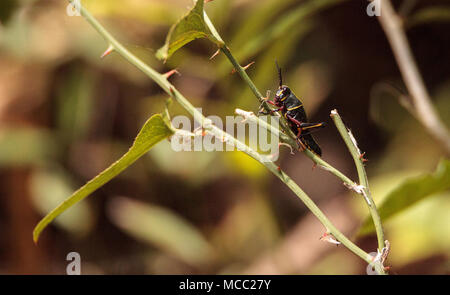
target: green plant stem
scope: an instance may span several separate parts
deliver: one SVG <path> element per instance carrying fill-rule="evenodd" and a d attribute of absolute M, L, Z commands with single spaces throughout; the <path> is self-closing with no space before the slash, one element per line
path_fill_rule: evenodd
<path fill-rule="evenodd" d="M 247 85 L 252 91 L 257 99 L 262 103 L 266 111 L 270 111 L 271 109 L 267 103 L 266 104 L 265 99 L 261 94 L 261 93 L 248 75 L 245 70 L 238 62 L 233 55 L 217 31 L 209 18 L 206 13 L 204 13 L 205 21 L 209 29 L 214 36 L 224 44 L 220 49 L 226 56 Z M 356 185 L 355 182 L 350 179 L 342 173 L 337 169 L 325 161 L 320 157 L 307 149 L 302 152 L 315 163 L 324 169 L 335 175 L 335 176 L 339 178 L 348 186 L 352 186 Z M 289 136 L 280 136 L 281 140 L 286 143 L 287 143 L 293 147 L 297 146 L 295 134 L 294 135 L 288 126 L 287 123 L 283 117 L 280 117 L 281 125 L 284 132 Z"/>
<path fill-rule="evenodd" d="M 362 193 L 368 205 L 370 213 L 372 217 L 376 231 L 378 243 L 378 248 L 380 253 L 385 246 L 385 242 L 383 230 L 380 217 L 377 210 L 375 203 L 372 199 L 367 176 L 364 166 L 363 160 L 363 156 L 360 151 L 357 145 L 356 141 L 351 133 L 346 127 L 338 113 L 336 109 L 331 112 L 331 116 L 339 132 L 351 154 L 355 163 L 357 170 L 359 181 L 362 186 Z"/>
<path fill-rule="evenodd" d="M 205 11 L 204 16 L 205 22 L 213 36 L 223 44 L 218 48 L 222 51 L 232 64 L 234 68 L 244 81 L 249 87 L 257 99 L 258 99 L 265 111 L 270 111 L 271 109 L 269 105 L 266 101 L 267 98 L 264 97 L 250 78 L 246 72 L 244 67 L 241 66 L 231 53 L 231 52 L 217 31 Z M 287 122 L 284 117 L 280 117 L 280 122 L 283 130 L 289 134 L 291 138 L 294 138 L 295 136 L 290 129 Z M 297 146 L 295 141 L 293 147 Z"/>
<path fill-rule="evenodd" d="M 270 110 L 267 103 L 264 98 L 259 91 L 250 78 L 243 67 L 235 60 L 229 49 L 225 44 L 224 46 L 220 48 L 221 50 L 231 62 L 238 73 L 244 81 L 249 87 L 261 104 L 262 103 L 264 104 L 263 105 L 267 107 L 266 110 Z"/>
<path fill-rule="evenodd" d="M 236 112 L 237 114 L 242 115 L 248 120 L 254 122 L 267 130 L 278 137 L 284 142 L 291 146 L 296 146 L 296 142 L 295 140 L 271 125 L 261 119 L 253 113 L 237 109 Z M 308 150 L 302 151 L 317 164 L 322 168 L 330 172 L 340 179 L 348 187 L 352 187 L 357 185 L 356 183 L 346 176 L 341 172 L 332 166 L 312 152 Z"/>
<path fill-rule="evenodd" d="M 356 146 L 353 145 L 342 121 L 338 115 L 333 118 L 337 127 L 340 122 L 343 125 L 337 128 L 351 152 L 354 159 L 358 174 L 360 184 L 364 187 L 363 192 L 365 198 L 376 229 L 378 242 L 379 252 L 384 248 L 384 236 L 380 218 L 376 206 L 371 197 L 367 176 L 359 153 Z M 260 102 L 262 102 L 265 109 L 270 110 L 269 106 L 265 101 L 265 99 L 247 74 L 245 70 L 234 57 L 217 31 L 206 13 L 204 13 L 205 21 L 209 29 L 214 36 L 224 44 L 219 48 L 226 56 L 244 81 L 249 87 Z M 339 178 L 349 187 L 354 187 L 358 186 L 354 182 L 314 153 L 307 149 L 302 151 L 314 162 L 330 172 Z M 295 142 L 295 135 L 286 127 L 287 125 L 286 121 L 282 120 L 281 123 L 284 131 L 288 133 L 290 139 L 286 139 L 286 137 L 280 136 L 281 140 L 293 146 L 297 145 L 292 143 Z M 263 126 L 269 124 L 255 117 L 250 118 Z M 267 126 L 265 128 L 274 132 L 273 128 Z"/>
<path fill-rule="evenodd" d="M 384 236 L 380 218 L 374 202 L 373 202 L 369 188 L 367 176 L 359 153 L 352 153 L 358 173 L 360 183 L 364 188 L 364 195 L 369 208 L 370 213 L 374 222 L 377 234 L 378 245 L 380 252 L 384 247 Z M 204 13 L 205 21 L 212 34 L 224 44 L 220 49 L 226 56 L 239 74 L 252 91 L 258 100 L 262 103 L 266 110 L 271 109 L 265 101 L 260 92 L 247 74 L 245 70 L 234 57 L 228 47 L 220 36 L 212 23 L 206 13 Z M 307 149 L 306 148 L 303 152 L 314 162 L 341 179 L 348 187 L 356 187 L 355 183 L 320 157 Z M 295 141 L 295 135 L 291 132 L 289 128 L 286 128 L 287 124 L 283 119 L 281 123 L 284 131 L 288 133 L 290 140 L 280 135 L 280 138 L 292 146 L 296 146 Z M 346 129 L 339 116 L 337 116 L 345 129 L 339 129 L 341 135 L 349 148 L 350 150 L 347 139 L 349 139 L 349 135 L 346 130 L 344 133 L 340 131 Z M 256 117 L 250 118 L 256 121 L 261 125 L 268 125 L 266 123 Z M 356 150 L 357 148 L 351 144 Z"/>
<path fill-rule="evenodd" d="M 250 88 L 254 94 L 257 99 L 264 105 L 266 110 L 270 110 L 269 106 L 268 106 L 264 97 L 259 91 L 250 78 L 243 67 L 241 66 L 233 56 L 223 40 L 217 31 L 205 11 L 204 16 L 205 22 L 213 36 L 217 39 L 223 44 L 219 49 L 225 54 L 232 64 L 237 72 Z"/>
<path fill-rule="evenodd" d="M 352 242 L 336 228 L 317 206 L 295 182 L 276 165 L 272 162 L 265 162 L 261 155 L 227 133 L 213 125 L 210 120 L 206 118 L 191 105 L 189 101 L 168 81 L 164 75 L 158 73 L 140 60 L 123 46 L 81 5 L 80 13 L 93 27 L 114 49 L 119 54 L 146 74 L 150 78 L 156 82 L 161 88 L 179 103 L 207 130 L 217 137 L 234 146 L 262 164 L 289 187 L 304 203 L 325 227 L 330 234 L 331 234 L 340 242 L 351 251 L 368 263 L 371 263 L 371 256 Z M 73 4 L 73 0 L 68 1 Z"/>

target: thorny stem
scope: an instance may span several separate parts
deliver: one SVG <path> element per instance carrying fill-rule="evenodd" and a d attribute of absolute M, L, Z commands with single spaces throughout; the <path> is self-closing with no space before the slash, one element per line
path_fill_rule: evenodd
<path fill-rule="evenodd" d="M 208 28 L 212 34 L 221 44 L 219 48 L 221 52 L 222 51 L 232 64 L 234 68 L 244 81 L 249 87 L 257 99 L 258 99 L 265 111 L 270 111 L 271 109 L 269 105 L 266 101 L 267 98 L 263 96 L 246 72 L 245 68 L 240 65 L 231 52 L 217 31 L 205 11 L 204 16 L 205 22 Z M 280 123 L 284 131 L 288 133 L 291 138 L 296 137 L 288 127 L 288 124 L 285 118 L 280 117 Z M 292 147 L 298 146 L 295 142 L 295 140 L 293 145 L 291 144 Z"/>
<path fill-rule="evenodd" d="M 363 155 L 359 149 L 352 133 L 347 129 L 337 111 L 333 109 L 331 116 L 340 134 L 347 146 L 353 158 L 358 174 L 360 185 L 355 184 L 352 180 L 344 181 L 346 186 L 363 196 L 369 208 L 369 211 L 375 225 L 378 243 L 379 253 L 381 253 L 385 247 L 384 236 L 381 220 L 376 207 L 375 203 L 372 199 L 366 172 L 365 172 Z M 287 137 L 279 130 L 258 117 L 254 113 L 236 109 L 235 113 L 242 116 L 247 120 L 255 123 L 269 131 L 278 137 Z M 380 266 L 379 271 L 381 274 L 384 270 Z M 335 172 L 340 173 L 337 169 Z"/>
<path fill-rule="evenodd" d="M 415 116 L 432 136 L 443 146 L 447 154 L 450 154 L 450 133 L 439 117 L 433 105 L 432 105 L 430 96 L 425 86 L 414 58 L 406 36 L 400 16 L 396 14 L 390 0 L 382 0 L 381 5 L 382 11 L 378 19 L 385 33 L 393 51 L 396 60 L 409 93 L 413 101 L 413 110 L 417 115 Z"/>
<path fill-rule="evenodd" d="M 270 111 L 271 109 L 265 100 L 261 93 L 248 75 L 245 70 L 234 57 L 229 49 L 221 37 L 218 33 L 205 11 L 204 15 L 205 21 L 209 29 L 215 38 L 219 40 L 223 44 L 220 49 L 226 56 L 244 81 L 252 91 L 257 99 L 262 103 L 265 110 Z M 355 182 L 350 179 L 338 170 L 325 161 L 320 157 L 307 149 L 303 151 L 305 155 L 322 168 L 330 172 L 342 180 L 344 184 L 348 186 L 352 186 L 356 185 Z M 295 134 L 288 127 L 286 120 L 282 117 L 280 117 L 281 126 L 283 130 L 288 136 L 284 133 L 280 133 L 280 137 L 282 141 L 290 145 L 295 148 L 297 146 Z"/>
<path fill-rule="evenodd" d="M 227 57 L 233 65 L 235 69 L 250 88 L 256 97 L 260 102 L 265 104 L 266 110 L 271 110 L 265 102 L 265 99 L 254 84 L 248 75 L 245 70 L 237 61 L 233 56 L 223 40 L 217 31 L 205 11 L 204 16 L 205 22 L 213 36 L 222 44 L 220 49 Z"/>
<path fill-rule="evenodd" d="M 151 68 L 130 52 L 115 39 L 87 10 L 82 6 L 80 6 L 80 13 L 93 27 L 114 49 L 118 53 L 124 58 L 142 71 L 159 85 L 163 90 L 177 101 L 182 106 L 207 130 L 217 137 L 223 140 L 229 144 L 233 144 L 237 149 L 242 151 L 262 164 L 289 187 L 304 203 L 332 235 L 347 248 L 369 264 L 372 262 L 372 257 L 367 253 L 356 245 L 338 230 L 317 206 L 293 180 L 276 165 L 272 162 L 264 161 L 261 155 L 243 143 L 227 133 L 213 125 L 211 121 L 203 116 L 165 77 Z M 73 0 L 67 0 L 73 5 Z"/>
<path fill-rule="evenodd" d="M 269 131 L 276 136 L 281 139 L 281 141 L 286 143 L 291 146 L 296 146 L 296 141 L 292 138 L 266 122 L 262 120 L 252 112 L 247 112 L 236 108 L 236 113 L 243 116 L 246 120 L 252 121 Z M 304 153 L 323 169 L 330 172 L 340 179 L 348 187 L 352 187 L 358 185 L 346 176 L 341 172 L 329 164 L 320 157 L 319 157 L 309 150 L 305 150 Z"/>
<path fill-rule="evenodd" d="M 379 250 L 380 252 L 385 248 L 384 239 L 384 235 L 379 214 L 370 193 L 368 179 L 364 168 L 362 156 L 356 144 L 356 141 L 352 141 L 348 132 L 337 112 L 332 110 L 332 117 L 340 133 L 352 155 L 357 169 L 360 186 L 355 183 L 321 158 L 307 149 L 303 151 L 310 159 L 342 180 L 346 186 L 354 190 L 362 185 L 364 190 L 358 192 L 363 195 L 368 206 L 376 229 Z M 210 31 L 217 39 L 221 41 L 221 45 L 220 49 L 226 56 L 259 101 L 262 102 L 265 109 L 270 110 L 269 106 L 262 95 L 248 75 L 245 70 L 234 57 L 217 31 L 205 11 L 204 14 L 205 21 Z M 254 121 L 279 136 L 283 142 L 285 142 L 294 147 L 296 146 L 295 135 L 286 127 L 286 121 L 281 121 L 283 129 L 289 136 L 273 129 L 265 122 L 248 112 L 246 118 Z M 384 273 L 384 268 L 379 269 L 379 273 Z M 240 113 L 245 115 L 245 111 Z"/>
<path fill-rule="evenodd" d="M 368 181 L 359 151 L 356 146 L 351 143 L 347 130 L 336 111 L 337 116 L 332 116 L 339 131 L 351 152 L 355 162 L 359 178 L 359 183 L 365 188 L 361 193 L 362 193 L 368 205 L 370 213 L 374 222 L 376 230 L 378 242 L 378 246 L 380 251 L 384 248 L 384 236 L 380 218 L 374 202 L 371 197 Z M 208 27 L 214 36 L 224 44 L 221 48 L 222 51 L 227 57 L 253 92 L 260 102 L 264 101 L 259 91 L 245 71 L 245 70 L 237 61 L 226 46 L 224 42 L 208 17 L 206 13 L 204 13 L 205 20 Z M 322 158 L 307 149 L 303 151 L 310 159 L 342 180 L 346 186 L 352 189 L 358 187 L 358 185 L 322 159 Z M 283 133 L 278 132 L 279 137 L 283 141 L 295 147 L 296 145 L 295 136 L 291 131 L 288 136 L 282 136 Z M 252 120 L 263 126 L 268 124 L 254 116 L 249 116 L 251 120 Z M 286 131 L 286 127 L 282 129 Z M 267 104 L 264 105 L 269 108 Z"/>
<path fill-rule="evenodd" d="M 338 110 L 332 110 L 330 115 L 334 122 L 339 132 L 351 154 L 355 163 L 357 170 L 360 186 L 351 188 L 357 192 L 363 195 L 369 208 L 370 213 L 372 217 L 375 227 L 377 236 L 379 253 L 381 252 L 385 246 L 383 230 L 380 217 L 377 210 L 375 203 L 372 199 L 367 176 L 364 166 L 364 162 L 363 155 L 357 145 L 357 143 L 351 131 L 347 129 L 337 111 Z"/>

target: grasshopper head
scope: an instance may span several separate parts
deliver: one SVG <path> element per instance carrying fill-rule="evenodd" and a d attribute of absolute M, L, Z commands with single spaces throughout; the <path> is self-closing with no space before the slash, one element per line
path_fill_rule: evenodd
<path fill-rule="evenodd" d="M 291 94 L 291 92 L 290 88 L 284 85 L 283 85 L 281 86 L 280 86 L 276 93 L 274 101 L 277 105 L 281 106 L 282 102 Z"/>

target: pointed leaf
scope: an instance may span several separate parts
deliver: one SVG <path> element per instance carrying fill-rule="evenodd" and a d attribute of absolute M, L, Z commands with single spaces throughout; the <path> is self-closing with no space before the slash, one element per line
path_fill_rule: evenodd
<path fill-rule="evenodd" d="M 33 241 L 37 242 L 40 234 L 44 228 L 58 216 L 69 208 L 82 200 L 115 177 L 151 149 L 156 144 L 162 140 L 173 134 L 173 130 L 164 121 L 161 115 L 158 114 L 151 117 L 144 125 L 137 136 L 133 144 L 127 153 L 126 153 L 117 161 L 83 186 L 43 218 L 34 229 L 33 234 Z"/>
<path fill-rule="evenodd" d="M 172 26 L 167 36 L 165 45 L 157 51 L 156 55 L 158 59 L 167 60 L 175 52 L 186 44 L 198 38 L 206 38 L 219 45 L 221 42 L 214 37 L 206 26 L 204 18 L 204 0 L 198 0 L 195 5 L 182 19 Z"/>
<path fill-rule="evenodd" d="M 378 210 L 382 221 L 384 221 L 406 209 L 418 202 L 437 193 L 450 189 L 450 160 L 446 159 L 442 159 L 438 165 L 437 170 L 433 173 L 426 174 L 421 176 L 408 179 L 395 189 L 384 199 L 383 203 L 379 206 Z M 359 235 L 367 235 L 374 231 L 374 226 L 372 220 L 368 217 L 364 222 L 359 232 Z"/>
<path fill-rule="evenodd" d="M 176 213 L 160 206 L 148 204 L 121 197 L 111 200 L 109 207 L 109 215 L 113 222 L 120 228 L 128 234 L 139 240 L 150 244 L 165 252 L 178 258 L 192 265 L 198 265 L 207 264 L 214 256 L 213 249 L 209 243 L 198 229 Z"/>
<path fill-rule="evenodd" d="M 39 213 L 44 215 L 55 207 L 74 191 L 71 178 L 62 168 L 57 169 L 53 168 L 52 170 L 40 169 L 36 169 L 32 175 L 29 188 L 31 193 L 31 199 L 34 206 Z M 63 213 L 55 220 L 54 224 L 60 228 L 65 230 L 77 237 L 83 237 L 91 231 L 95 222 L 92 208 L 88 202 L 83 202 L 78 205 Z"/>

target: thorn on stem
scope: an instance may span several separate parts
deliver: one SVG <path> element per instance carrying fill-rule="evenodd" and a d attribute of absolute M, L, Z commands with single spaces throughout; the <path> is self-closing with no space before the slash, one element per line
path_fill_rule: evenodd
<path fill-rule="evenodd" d="M 215 58 L 220 52 L 220 49 L 218 49 L 209 59 L 211 60 Z"/>
<path fill-rule="evenodd" d="M 337 241 L 335 237 L 331 234 L 327 232 L 325 232 L 319 239 L 319 240 L 333 244 L 336 244 L 334 245 L 338 246 L 342 243 L 338 241 Z"/>
<path fill-rule="evenodd" d="M 241 68 L 245 69 L 244 70 L 244 71 L 248 69 L 249 67 L 255 63 L 255 61 L 253 61 L 251 62 L 245 66 Z M 231 72 L 231 74 L 233 74 L 237 72 L 235 68 L 233 68 Z"/>
<path fill-rule="evenodd" d="M 110 44 L 106 51 L 102 54 L 100 58 L 102 59 L 110 54 L 114 51 L 114 47 L 111 45 Z"/>
<path fill-rule="evenodd" d="M 245 70 L 246 70 L 252 65 L 256 62 L 254 61 L 251 62 L 247 65 L 243 67 L 244 69 Z"/>
<path fill-rule="evenodd" d="M 172 75 L 176 74 L 180 76 L 181 74 L 176 70 L 178 69 L 175 69 L 171 70 L 163 74 L 163 76 L 167 79 L 171 77 Z"/>

